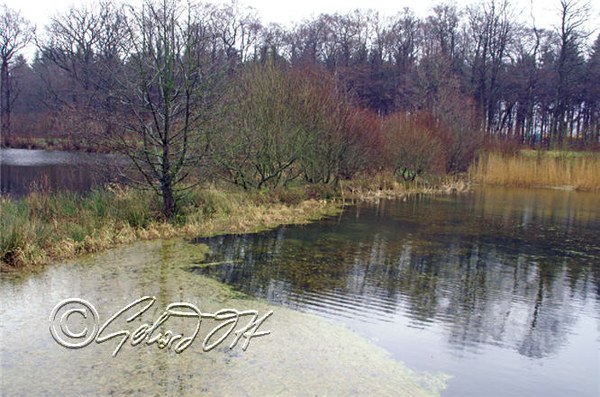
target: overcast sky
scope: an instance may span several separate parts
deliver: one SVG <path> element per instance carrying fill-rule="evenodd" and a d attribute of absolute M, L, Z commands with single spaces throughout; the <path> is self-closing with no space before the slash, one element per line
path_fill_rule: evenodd
<path fill-rule="evenodd" d="M 357 9 L 374 9 L 387 16 L 394 15 L 406 7 L 410 8 L 420 17 L 424 17 L 435 4 L 439 4 L 441 0 L 307 0 L 291 1 L 259 0 L 239 0 L 239 4 L 246 4 L 256 9 L 263 23 L 275 22 L 284 25 L 290 25 L 303 19 L 322 13 L 345 12 Z M 43 31 L 43 27 L 49 22 L 50 17 L 66 10 L 70 5 L 88 2 L 93 4 L 94 0 L 0 0 L 0 4 L 5 4 L 14 9 L 20 10 L 23 16 L 38 25 L 38 31 Z M 536 26 L 542 28 L 553 28 L 559 23 L 559 8 L 560 0 L 509 0 L 513 6 L 515 14 L 522 22 L 531 24 L 532 19 L 531 15 L 535 16 Z M 592 7 L 587 28 L 600 34 L 600 1 L 590 0 Z M 478 0 L 457 0 L 453 2 L 460 7 L 479 2 Z M 127 0 L 131 4 L 141 3 L 143 0 Z M 230 2 L 223 0 L 215 0 L 207 2 Z"/>

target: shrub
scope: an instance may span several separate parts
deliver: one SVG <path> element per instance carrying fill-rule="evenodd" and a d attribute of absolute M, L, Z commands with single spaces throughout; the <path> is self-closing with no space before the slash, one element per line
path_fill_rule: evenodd
<path fill-rule="evenodd" d="M 406 181 L 413 180 L 419 175 L 432 172 L 436 169 L 436 165 L 440 164 L 443 160 L 443 155 L 441 142 L 436 136 L 430 128 L 418 122 L 417 118 L 405 113 L 396 113 L 386 118 L 383 124 L 383 128 L 385 140 L 385 155 L 387 164 L 397 177 L 401 177 Z"/>

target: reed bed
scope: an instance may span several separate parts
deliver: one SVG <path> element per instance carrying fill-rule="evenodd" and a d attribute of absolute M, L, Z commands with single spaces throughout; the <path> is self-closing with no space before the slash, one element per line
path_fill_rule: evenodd
<path fill-rule="evenodd" d="M 481 155 L 478 160 L 471 168 L 469 173 L 471 179 L 484 184 L 521 187 L 546 187 L 573 190 L 580 190 L 593 191 L 600 190 L 600 154 L 596 153 L 526 151 L 513 155 L 505 155 L 497 153 L 486 153 Z"/>

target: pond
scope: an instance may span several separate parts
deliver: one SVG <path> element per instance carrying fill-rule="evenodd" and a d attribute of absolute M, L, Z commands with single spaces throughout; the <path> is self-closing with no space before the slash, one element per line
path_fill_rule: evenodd
<path fill-rule="evenodd" d="M 16 196 L 21 196 L 36 188 L 54 190 L 66 190 L 80 192 L 85 192 L 97 185 L 121 179 L 114 165 L 123 164 L 124 160 L 114 155 L 77 152 L 19 149 L 8 149 L 0 148 L 0 194 Z"/>
<path fill-rule="evenodd" d="M 453 196 L 420 196 L 348 207 L 341 215 L 303 226 L 290 226 L 256 234 L 196 239 L 193 243 L 178 241 L 143 242 L 47 267 L 26 275 L 0 275 L 0 384 L 3 395 L 324 395 L 426 396 L 480 396 L 595 396 L 599 395 L 600 307 L 600 198 L 599 194 L 545 190 L 485 189 Z M 131 332 L 159 317 L 168 303 L 191 302 L 208 314 L 222 309 L 257 310 L 261 315 L 273 310 L 262 329 L 272 333 L 251 340 L 248 349 L 228 348 L 232 336 L 212 351 L 203 351 L 203 339 L 214 324 L 203 320 L 200 335 L 191 347 L 180 354 L 153 345 L 125 343 L 114 358 L 118 338 L 72 350 L 60 346 L 50 335 L 49 319 L 58 302 L 70 298 L 82 298 L 95 305 L 101 322 L 142 296 L 156 296 L 157 302 L 149 311 L 127 323 L 123 318 L 111 332 L 125 328 Z M 92 329 L 82 316 L 70 315 L 79 322 L 61 330 L 75 334 Z M 190 330 L 188 317 L 165 323 L 168 330 Z"/>
<path fill-rule="evenodd" d="M 442 372 L 453 376 L 443 396 L 599 396 L 600 389 L 600 198 L 597 194 L 543 190 L 486 189 L 468 195 L 451 197 L 415 197 L 402 201 L 382 201 L 377 205 L 361 205 L 348 209 L 342 216 L 305 226 L 284 227 L 264 233 L 239 236 L 232 235 L 196 240 L 210 247 L 205 263 L 190 267 L 191 273 L 210 276 L 243 292 L 295 310 L 316 314 L 353 330 L 386 350 L 396 359 L 419 371 Z"/>

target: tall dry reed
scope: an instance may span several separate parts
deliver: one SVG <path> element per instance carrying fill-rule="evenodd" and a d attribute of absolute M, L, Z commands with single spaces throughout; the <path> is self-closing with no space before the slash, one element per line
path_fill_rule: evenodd
<path fill-rule="evenodd" d="M 484 184 L 525 187 L 549 187 L 582 190 L 600 190 L 600 155 L 596 153 L 544 152 L 522 152 L 515 155 L 504 155 L 497 153 L 486 153 L 481 155 L 478 160 L 470 169 L 470 178 Z"/>

